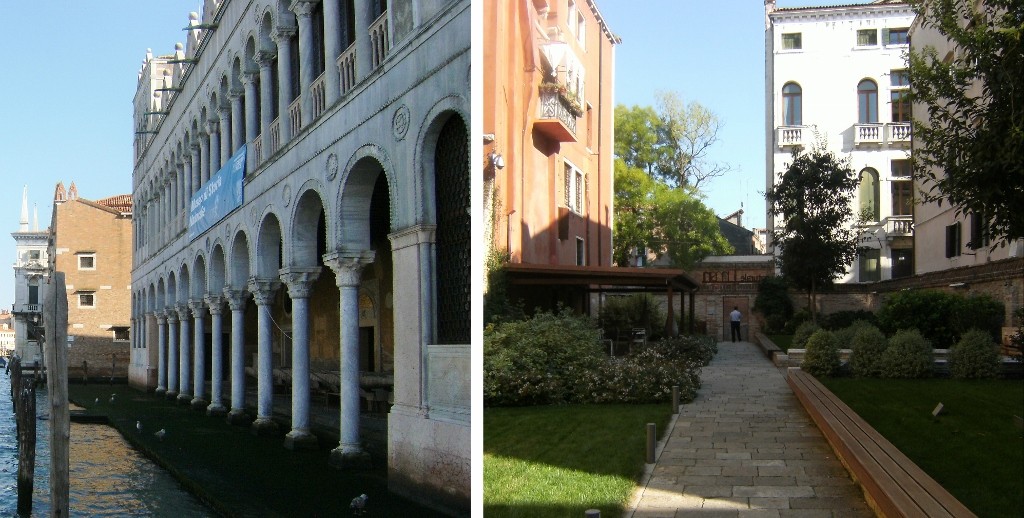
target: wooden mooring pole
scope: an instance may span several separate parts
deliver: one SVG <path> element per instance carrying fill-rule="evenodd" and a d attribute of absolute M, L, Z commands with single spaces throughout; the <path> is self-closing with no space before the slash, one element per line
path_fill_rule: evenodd
<path fill-rule="evenodd" d="M 18 446 L 17 511 L 21 515 L 26 516 L 31 515 L 34 480 L 36 429 L 35 381 L 32 376 L 24 377 L 20 357 L 13 357 L 11 361 L 11 374 L 12 400 L 15 408 Z"/>
<path fill-rule="evenodd" d="M 48 375 L 47 380 L 50 405 L 50 445 L 51 457 L 50 480 L 51 516 L 57 518 L 65 518 L 69 516 L 69 462 L 70 416 L 68 400 L 67 341 L 67 315 L 68 309 L 65 285 L 65 276 L 63 272 L 53 272 L 50 276 L 45 297 L 45 312 L 43 316 L 46 340 L 44 352 Z"/>

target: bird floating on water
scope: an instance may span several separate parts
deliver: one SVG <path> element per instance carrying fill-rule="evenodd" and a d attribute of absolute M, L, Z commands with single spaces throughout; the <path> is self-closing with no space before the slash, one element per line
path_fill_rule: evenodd
<path fill-rule="evenodd" d="M 160 430 L 154 433 L 154 434 L 158 439 L 162 441 L 166 434 L 167 433 L 165 429 L 161 428 Z"/>
<path fill-rule="evenodd" d="M 351 502 L 350 507 L 355 515 L 362 515 L 366 513 L 365 508 L 368 498 L 367 494 L 362 494 L 354 498 Z"/>
<path fill-rule="evenodd" d="M 116 394 L 115 392 L 114 394 L 112 394 L 109 400 L 110 403 L 114 403 L 115 402 Z"/>
<path fill-rule="evenodd" d="M 143 426 L 141 423 L 141 421 L 137 421 L 136 426 L 137 430 L 140 432 L 142 431 L 143 427 Z"/>
<path fill-rule="evenodd" d="M 95 398 L 94 404 L 98 405 L 99 401 L 99 397 Z"/>

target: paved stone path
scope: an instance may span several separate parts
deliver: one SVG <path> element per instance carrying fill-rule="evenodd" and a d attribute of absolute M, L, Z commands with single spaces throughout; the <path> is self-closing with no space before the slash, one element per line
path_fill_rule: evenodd
<path fill-rule="evenodd" d="M 645 518 L 658 517 L 870 517 L 874 515 L 865 502 L 860 489 L 853 481 L 786 383 L 783 371 L 772 364 L 755 344 L 720 342 L 718 355 L 702 372 L 702 386 L 695 401 L 682 406 L 652 468 L 649 464 L 644 486 L 638 490 L 626 515 Z"/>

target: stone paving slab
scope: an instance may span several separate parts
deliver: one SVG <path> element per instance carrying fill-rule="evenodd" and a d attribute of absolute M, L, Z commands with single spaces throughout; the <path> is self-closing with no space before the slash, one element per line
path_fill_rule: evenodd
<path fill-rule="evenodd" d="M 860 489 L 850 477 L 786 383 L 783 370 L 774 366 L 755 345 L 747 342 L 719 342 L 719 354 L 702 372 L 702 386 L 695 401 L 682 406 L 659 448 L 656 464 L 647 466 L 643 483 L 634 496 L 624 516 L 637 518 L 790 517 L 874 517 Z"/>

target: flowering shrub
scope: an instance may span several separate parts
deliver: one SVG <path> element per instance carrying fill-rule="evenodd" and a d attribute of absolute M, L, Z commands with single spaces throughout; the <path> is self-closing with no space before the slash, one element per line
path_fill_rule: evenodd
<path fill-rule="evenodd" d="M 802 323 L 796 328 L 791 346 L 791 348 L 800 349 L 806 348 L 806 344 L 811 335 L 822 328 L 811 321 L 807 321 Z"/>
<path fill-rule="evenodd" d="M 995 378 L 999 376 L 1001 367 L 997 346 L 986 332 L 975 329 L 964 334 L 961 339 L 949 352 L 949 367 L 951 377 L 961 379 L 984 378 Z"/>
<path fill-rule="evenodd" d="M 874 326 L 860 327 L 853 336 L 851 343 L 850 367 L 855 376 L 864 377 L 880 377 L 882 373 L 881 359 L 887 345 L 887 339 L 879 329 Z"/>
<path fill-rule="evenodd" d="M 818 329 L 808 339 L 806 345 L 806 352 L 800 368 L 816 377 L 833 376 L 838 370 L 840 366 L 839 348 L 832 332 Z"/>
<path fill-rule="evenodd" d="M 932 344 L 916 329 L 899 331 L 889 339 L 889 344 L 881 358 L 881 371 L 883 377 L 892 378 L 918 378 L 930 376 L 933 372 L 934 358 Z"/>
<path fill-rule="evenodd" d="M 700 367 L 708 363 L 717 351 L 717 346 L 711 337 L 679 337 L 652 342 L 625 357 L 612 359 L 605 356 L 599 344 L 599 333 L 591 318 L 572 315 L 567 309 L 557 313 L 540 313 L 530 319 L 487 326 L 484 333 L 484 405 L 494 406 L 537 405 L 571 403 L 631 403 L 668 401 L 671 397 L 671 387 L 678 384 L 682 401 L 692 401 L 700 384 Z"/>

